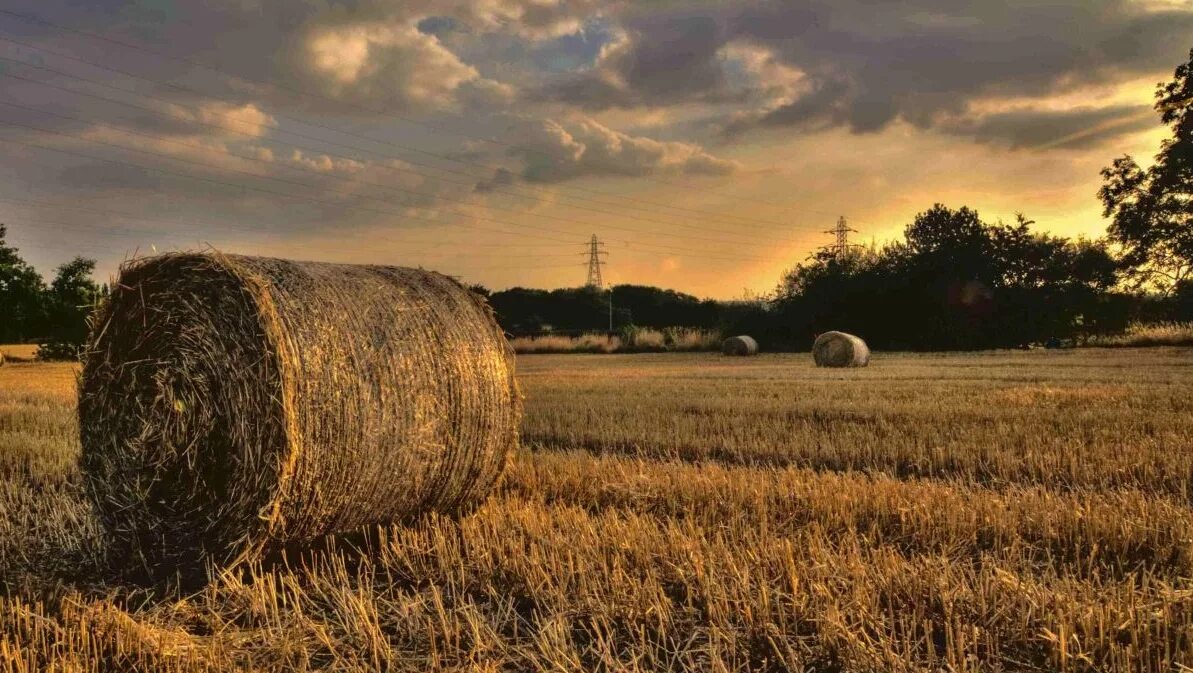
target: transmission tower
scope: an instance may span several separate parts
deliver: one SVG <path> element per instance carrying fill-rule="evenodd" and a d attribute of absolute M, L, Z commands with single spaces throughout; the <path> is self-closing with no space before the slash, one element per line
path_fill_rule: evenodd
<path fill-rule="evenodd" d="M 859 246 L 848 243 L 848 234 L 852 232 L 857 233 L 854 229 L 848 227 L 845 216 L 840 216 L 834 229 L 823 232 L 835 235 L 835 243 L 821 248 L 835 256 L 843 256 L 848 253 L 851 249 Z"/>
<path fill-rule="evenodd" d="M 588 272 L 586 286 L 594 288 L 602 288 L 603 284 L 601 268 L 606 262 L 600 258 L 603 256 L 607 256 L 607 252 L 603 250 L 603 244 L 594 233 L 589 243 L 588 262 Z"/>

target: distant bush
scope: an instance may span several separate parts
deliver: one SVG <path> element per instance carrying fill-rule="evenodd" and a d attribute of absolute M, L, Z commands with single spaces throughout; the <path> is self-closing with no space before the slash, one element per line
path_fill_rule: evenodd
<path fill-rule="evenodd" d="M 54 340 L 40 345 L 36 351 L 35 358 L 41 361 L 66 361 L 79 360 L 80 348 L 79 344 L 69 341 Z"/>
<path fill-rule="evenodd" d="M 714 351 L 719 349 L 721 334 L 717 331 L 672 327 L 663 329 L 664 344 L 667 351 Z"/>
<path fill-rule="evenodd" d="M 516 337 L 510 341 L 517 353 L 525 354 L 536 353 L 607 353 L 697 351 L 715 350 L 719 349 L 720 335 L 716 331 L 684 328 L 668 328 L 657 330 L 630 325 L 621 329 L 618 335 L 595 333 L 572 336 L 551 335 L 532 337 Z"/>
<path fill-rule="evenodd" d="M 1168 346 L 1193 346 L 1193 322 L 1164 322 L 1147 324 L 1141 323 L 1132 323 L 1125 332 L 1119 334 L 1095 337 L 1090 340 L 1089 345 L 1094 346 L 1119 347 Z"/>
<path fill-rule="evenodd" d="M 550 335 L 534 337 L 518 337 L 511 339 L 511 344 L 517 353 L 525 354 L 530 353 L 610 353 L 619 349 L 621 342 L 619 337 L 600 334 L 586 334 L 576 337 L 557 335 Z"/>

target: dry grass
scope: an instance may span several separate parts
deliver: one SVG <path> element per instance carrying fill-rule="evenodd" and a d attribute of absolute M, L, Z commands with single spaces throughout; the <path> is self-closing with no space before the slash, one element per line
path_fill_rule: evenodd
<path fill-rule="evenodd" d="M 696 329 L 676 328 L 658 330 L 639 328 L 619 336 L 603 334 L 586 334 L 578 336 L 565 336 L 555 335 L 535 337 L 517 337 L 510 341 L 518 354 L 566 353 L 597 353 L 688 352 L 717 350 L 720 346 L 720 335 L 716 332 Z"/>
<path fill-rule="evenodd" d="M 867 370 L 818 370 L 806 355 L 765 355 L 741 361 L 710 354 L 526 358 L 521 363 L 527 449 L 518 454 L 496 497 L 463 520 L 435 516 L 358 539 L 365 553 L 349 550 L 347 540 L 300 559 L 223 575 L 197 595 L 145 597 L 105 581 L 101 533 L 79 495 L 70 367 L 18 364 L 0 375 L 0 671 L 151 670 L 452 670 L 1175 671 L 1193 662 L 1193 351 L 1174 349 L 933 355 L 878 355 Z"/>
<path fill-rule="evenodd" d="M 304 262 L 211 253 L 173 253 L 126 262 L 104 307 L 95 315 L 95 338 L 85 347 L 78 399 L 82 475 L 121 564 L 139 575 L 170 581 L 206 580 L 205 563 L 222 566 L 360 527 L 403 520 L 430 511 L 448 514 L 471 510 L 491 493 L 517 444 L 521 414 L 512 353 L 488 305 L 450 277 L 419 269 Z"/>
<path fill-rule="evenodd" d="M 1125 333 L 1095 338 L 1091 340 L 1092 345 L 1111 347 L 1177 346 L 1193 346 L 1193 323 L 1187 322 L 1167 322 L 1163 323 L 1135 323 L 1129 326 Z"/>
<path fill-rule="evenodd" d="M 31 361 L 35 359 L 39 346 L 35 344 L 0 344 L 0 352 L 8 361 L 17 362 Z"/>
<path fill-rule="evenodd" d="M 620 337 L 601 334 L 586 334 L 576 337 L 553 335 L 534 337 L 517 337 L 510 340 L 512 346 L 518 354 L 554 353 L 611 353 L 616 351 L 622 346 Z"/>

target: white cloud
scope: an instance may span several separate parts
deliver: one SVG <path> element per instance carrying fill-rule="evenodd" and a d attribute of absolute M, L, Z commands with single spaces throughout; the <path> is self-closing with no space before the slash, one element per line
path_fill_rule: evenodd
<path fill-rule="evenodd" d="M 475 68 L 463 62 L 434 37 L 420 32 L 414 24 L 385 21 L 358 22 L 313 24 L 301 38 L 301 49 L 294 59 L 299 76 L 331 97 L 357 103 L 399 107 L 404 110 L 431 110 L 457 107 L 461 101 L 489 103 L 510 97 L 508 87 L 481 77 Z"/>
<path fill-rule="evenodd" d="M 254 104 L 234 105 L 221 102 L 206 102 L 199 105 L 197 110 L 179 110 L 179 117 L 185 120 L 196 121 L 209 125 L 233 129 L 239 132 L 234 135 L 242 137 L 246 134 L 259 138 L 268 134 L 270 128 L 276 126 L 276 120 Z"/>

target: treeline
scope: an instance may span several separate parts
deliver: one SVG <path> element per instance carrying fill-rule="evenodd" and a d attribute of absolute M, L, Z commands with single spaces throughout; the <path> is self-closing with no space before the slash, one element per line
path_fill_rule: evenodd
<path fill-rule="evenodd" d="M 975 210 L 934 205 L 908 223 L 902 239 L 879 248 L 819 255 L 785 273 L 769 301 L 751 304 L 704 301 L 671 291 L 639 286 L 618 286 L 609 294 L 586 289 L 545 291 L 516 288 L 491 295 L 505 329 L 518 333 L 549 327 L 563 331 L 608 329 L 611 297 L 614 330 L 624 325 L 683 326 L 753 334 L 769 349 L 806 348 L 817 333 L 831 329 L 857 332 L 879 349 L 974 349 L 1082 339 L 1124 331 L 1130 322 L 1193 321 L 1193 49 L 1187 62 L 1176 68 L 1172 81 L 1157 88 L 1155 110 L 1171 133 L 1146 169 L 1129 156 L 1120 157 L 1102 172 L 1103 184 L 1098 195 L 1110 223 L 1104 240 L 1073 240 L 1034 232 L 1024 217 L 1011 224 L 983 221 Z"/>
<path fill-rule="evenodd" d="M 48 359 L 73 358 L 86 336 L 88 328 L 87 319 L 95 305 L 100 301 L 105 290 L 91 279 L 96 265 L 94 260 L 78 257 L 58 268 L 53 279 L 48 284 L 35 269 L 20 257 L 18 250 L 7 244 L 7 227 L 0 223 L 0 343 L 36 342 L 40 344 L 39 357 Z"/>
<path fill-rule="evenodd" d="M 755 335 L 767 350 L 805 350 L 819 332 L 836 329 L 860 334 L 877 349 L 940 350 L 1012 347 L 1055 340 L 1082 341 L 1090 337 L 1120 333 L 1134 322 L 1193 321 L 1193 282 L 1181 275 L 1161 292 L 1156 284 L 1132 286 L 1140 271 L 1120 252 L 1125 243 L 1111 235 L 1106 241 L 1074 240 L 1031 231 L 1031 222 L 1020 216 L 1014 224 L 984 222 L 975 210 L 937 205 L 919 214 L 905 229 L 903 238 L 879 248 L 857 249 L 841 256 L 822 253 L 788 271 L 768 297 L 750 301 L 716 301 L 666 289 L 640 285 L 618 285 L 610 289 L 576 288 L 549 290 L 518 288 L 492 292 L 478 285 L 472 288 L 487 297 L 504 329 L 513 336 L 612 331 L 619 334 L 638 328 L 686 328 Z M 91 279 L 96 263 L 81 256 L 61 266 L 48 283 L 5 242 L 6 228 L 0 224 L 0 343 L 41 342 L 43 358 L 73 357 L 87 334 L 87 316 L 106 291 Z"/>
<path fill-rule="evenodd" d="M 878 349 L 944 350 L 1010 347 L 1059 341 L 1079 342 L 1093 336 L 1122 332 L 1132 321 L 1193 320 L 1193 287 L 1186 281 L 1165 294 L 1126 290 L 1121 282 L 1127 270 L 1106 241 L 1073 240 L 1030 231 L 1031 222 L 1021 217 L 1013 224 L 983 222 L 976 211 L 964 207 L 954 210 L 939 204 L 917 215 L 906 228 L 903 239 L 876 249 L 860 250 L 841 256 L 822 254 L 786 273 L 779 285 L 771 310 L 740 329 L 753 329 L 763 339 L 790 347 L 803 347 L 819 333 L 833 328 L 862 335 Z"/>
<path fill-rule="evenodd" d="M 613 301 L 613 332 L 632 326 L 659 328 L 680 326 L 754 335 L 770 349 L 806 349 L 817 334 L 832 329 L 858 333 L 879 349 L 941 350 L 1013 347 L 1056 340 L 1080 342 L 1095 336 L 1120 333 L 1132 322 L 1193 321 L 1193 284 L 1184 279 L 1163 293 L 1124 286 L 1131 270 L 1105 241 L 1075 240 L 1031 231 L 1032 222 L 1020 216 L 1014 224 L 984 222 L 976 211 L 937 204 L 913 218 L 902 239 L 879 248 L 854 250 L 842 256 L 822 253 L 786 273 L 771 296 L 761 301 L 724 302 L 648 286 L 620 285 L 606 291 L 589 288 L 542 290 L 516 288 L 487 294 L 505 330 L 519 336 L 546 333 L 602 332 L 609 329 L 609 301 Z"/>
<path fill-rule="evenodd" d="M 637 285 L 619 285 L 608 291 L 588 288 L 549 290 L 517 288 L 492 293 L 480 286 L 472 288 L 488 297 L 502 326 L 513 335 L 682 327 L 755 335 L 767 349 L 806 349 L 816 334 L 832 329 L 856 332 L 881 349 L 976 349 L 1085 338 L 1121 332 L 1132 322 L 1193 321 L 1193 49 L 1188 62 L 1178 67 L 1171 82 L 1157 89 L 1155 108 L 1172 133 L 1146 169 L 1125 155 L 1103 171 L 1103 185 L 1098 194 L 1110 223 L 1104 240 L 1069 239 L 1036 232 L 1022 215 L 1013 223 L 983 221 L 975 210 L 936 205 L 914 217 L 901 239 L 879 248 L 853 250 L 841 255 L 821 254 L 787 272 L 766 300 L 734 302 L 704 300 L 676 291 Z M 87 316 L 104 291 L 90 278 L 95 262 L 80 257 L 62 266 L 48 285 L 5 241 L 6 229 L 0 224 L 0 343 L 35 340 L 48 344 L 43 355 L 70 354 L 85 338 Z"/>
<path fill-rule="evenodd" d="M 504 329 L 515 336 L 533 335 L 548 332 L 562 333 L 622 331 L 630 327 L 654 328 L 685 327 L 716 329 L 742 318 L 754 310 L 754 305 L 747 302 L 724 302 L 699 298 L 685 293 L 650 286 L 623 284 L 606 290 L 587 287 L 546 290 L 517 287 L 492 293 L 480 286 L 472 288 L 487 297 Z"/>

